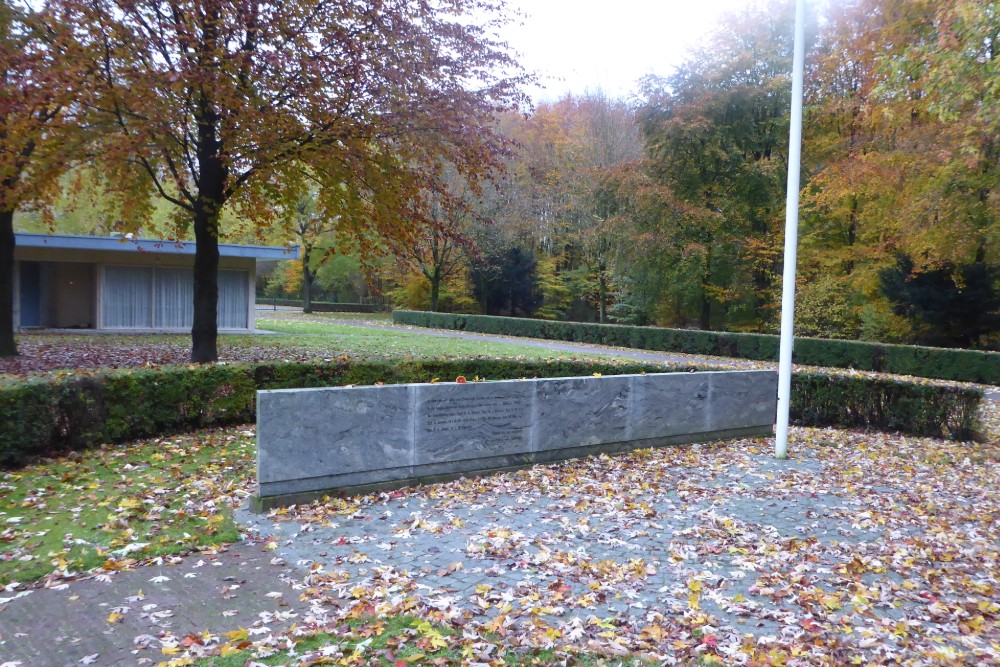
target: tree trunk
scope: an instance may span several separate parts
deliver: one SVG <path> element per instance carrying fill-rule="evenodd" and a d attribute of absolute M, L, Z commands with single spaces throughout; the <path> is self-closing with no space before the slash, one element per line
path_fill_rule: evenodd
<path fill-rule="evenodd" d="M 14 356 L 18 354 L 14 332 L 13 312 L 14 304 L 14 258 L 15 240 L 12 223 L 14 211 L 10 210 L 0 211 L 0 356 Z"/>
<path fill-rule="evenodd" d="M 600 268 L 598 273 L 599 287 L 599 322 L 603 324 L 607 322 L 607 281 L 605 269 Z"/>
<path fill-rule="evenodd" d="M 217 361 L 218 313 L 219 223 L 226 196 L 225 192 L 228 169 L 221 154 L 223 149 L 218 134 L 220 121 L 210 101 L 203 95 L 199 100 L 197 148 L 198 168 L 198 197 L 194 207 L 194 229 L 196 244 L 194 270 L 194 315 L 192 329 L 192 361 L 197 364 Z M 209 29 L 216 30 L 213 24 Z"/>
<path fill-rule="evenodd" d="M 218 224 L 219 213 L 213 207 L 199 206 L 195 213 L 194 227 L 196 243 L 194 270 L 194 316 L 192 330 L 192 349 L 191 360 L 195 363 L 215 362 L 218 358 L 217 344 L 218 328 L 217 322 L 218 302 L 218 273 L 219 257 Z"/>
<path fill-rule="evenodd" d="M 308 244 L 303 244 L 302 271 L 302 287 L 303 313 L 308 314 L 312 312 L 312 290 L 313 276 L 309 267 L 311 248 Z"/>
<path fill-rule="evenodd" d="M 431 312 L 438 312 L 441 277 L 436 267 L 429 279 L 430 285 L 430 308 Z"/>
<path fill-rule="evenodd" d="M 702 298 L 699 328 L 702 330 L 707 331 L 711 330 L 710 326 L 711 306 L 711 302 L 708 296 L 705 284 L 703 284 Z"/>
<path fill-rule="evenodd" d="M 709 293 L 709 289 L 711 285 L 711 257 L 710 252 L 706 257 L 705 269 L 703 273 L 701 282 L 702 300 L 699 326 L 701 330 L 707 331 L 711 330 L 711 299 Z"/>
<path fill-rule="evenodd" d="M 853 254 L 853 247 L 856 243 L 857 227 L 857 219 L 858 199 L 856 195 L 852 199 L 851 211 L 849 220 L 847 244 Z M 845 273 L 850 276 L 854 270 L 854 263 L 853 259 L 848 259 L 845 263 Z"/>

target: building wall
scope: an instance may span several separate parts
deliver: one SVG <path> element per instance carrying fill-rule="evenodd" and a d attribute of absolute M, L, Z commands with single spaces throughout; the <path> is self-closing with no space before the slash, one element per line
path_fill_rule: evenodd
<path fill-rule="evenodd" d="M 90 264 L 75 262 L 54 264 L 52 275 L 52 325 L 58 328 L 93 328 L 97 322 L 94 283 L 94 266 Z"/>
<path fill-rule="evenodd" d="M 125 252 L 83 251 L 60 248 L 17 247 L 15 251 L 15 275 L 20 276 L 22 264 L 32 262 L 38 265 L 39 315 L 38 326 L 62 328 L 100 328 L 105 306 L 103 299 L 104 268 L 110 266 L 163 268 L 161 269 L 192 269 L 194 257 L 190 255 L 162 255 L 146 252 Z M 225 271 L 245 271 L 247 276 L 247 330 L 254 330 L 254 303 L 255 259 L 244 257 L 220 257 L 219 268 Z M 15 326 L 20 326 L 22 306 L 20 302 L 22 290 L 15 290 Z"/>
<path fill-rule="evenodd" d="M 102 251 L 83 251 L 59 248 L 17 247 L 15 251 L 15 261 L 65 262 L 74 262 L 94 264 L 110 264 L 130 266 L 146 266 L 193 267 L 194 259 L 193 255 L 159 255 L 145 252 L 129 251 L 124 252 Z M 255 262 L 254 258 L 222 256 L 219 261 L 220 268 L 227 269 L 254 270 Z"/>

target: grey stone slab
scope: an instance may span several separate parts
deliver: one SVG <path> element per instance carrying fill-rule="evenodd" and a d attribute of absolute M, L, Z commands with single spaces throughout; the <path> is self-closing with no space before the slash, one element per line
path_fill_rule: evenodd
<path fill-rule="evenodd" d="M 630 411 L 632 400 L 632 375 L 602 378 L 587 377 L 544 380 L 536 381 L 535 451 L 586 446 L 625 441 L 630 439 Z"/>
<path fill-rule="evenodd" d="M 415 482 L 438 480 L 600 453 L 613 453 L 641 447 L 651 447 L 760 433 L 774 423 L 777 379 L 770 370 L 521 380 L 483 383 L 454 383 L 260 392 L 258 399 L 258 454 L 259 508 L 274 502 L 326 492 L 363 492 Z"/>
<path fill-rule="evenodd" d="M 438 462 L 429 462 L 425 464 L 411 467 L 413 479 L 428 480 L 422 483 L 432 483 L 439 479 L 445 479 L 466 473 L 471 473 L 503 470 L 529 466 L 535 462 L 535 458 L 531 452 L 515 453 L 502 456 L 495 456 Z"/>
<path fill-rule="evenodd" d="M 261 484 L 305 477 L 323 477 L 363 471 L 394 469 L 412 464 L 412 388 L 407 385 L 394 386 L 264 391 L 258 392 L 258 480 Z"/>
<path fill-rule="evenodd" d="M 726 373 L 709 373 L 711 385 L 711 397 L 708 413 L 710 421 L 709 430 L 718 430 L 749 426 L 759 426 L 775 424 L 777 403 L 777 374 L 770 371 L 741 371 Z"/>
<path fill-rule="evenodd" d="M 308 469 L 300 472 L 298 477 L 277 480 L 269 482 L 258 481 L 260 496 L 281 496 L 377 484 L 412 479 L 415 475 L 413 466 L 403 466 L 401 467 L 388 467 L 371 470 L 316 476 L 309 476 Z"/>
<path fill-rule="evenodd" d="M 433 385 L 414 385 L 415 398 L 414 465 L 424 465 L 486 458 L 523 453 L 530 449 L 530 428 L 532 424 L 532 408 L 536 383 L 529 381 L 498 381 L 500 382 Z"/>
<path fill-rule="evenodd" d="M 690 433 L 701 433 L 712 430 L 709 419 L 710 390 L 713 373 L 678 373 L 667 375 L 633 376 L 634 397 L 632 407 L 632 438 L 637 439 L 655 438 Z M 724 373 L 727 377 L 733 373 Z"/>

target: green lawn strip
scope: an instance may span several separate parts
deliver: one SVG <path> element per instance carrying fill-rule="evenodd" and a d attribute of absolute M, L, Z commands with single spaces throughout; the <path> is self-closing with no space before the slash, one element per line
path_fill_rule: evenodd
<path fill-rule="evenodd" d="M 239 540 L 239 535 L 230 510 L 230 501 L 250 485 L 254 469 L 253 437 L 236 428 L 204 431 L 83 452 L 70 458 L 38 464 L 13 472 L 0 472 L 0 585 L 30 582 L 58 572 L 82 572 L 102 565 L 109 569 L 127 568 L 141 560 Z"/>
<path fill-rule="evenodd" d="M 266 657 L 258 657 L 259 653 L 252 649 L 229 652 L 225 655 L 202 658 L 193 663 L 199 667 L 243 667 L 248 664 L 259 664 L 271 667 L 322 664 L 397 666 L 402 665 L 426 665 L 453 666 L 463 665 L 476 660 L 473 643 L 463 638 L 456 629 L 410 616 L 392 616 L 382 619 L 349 620 L 338 636 L 325 632 L 296 639 L 293 655 L 286 649 Z M 486 637 L 486 641 L 495 647 L 489 654 L 495 660 L 501 655 L 505 665 L 516 666 L 576 665 L 582 667 L 614 666 L 635 667 L 657 664 L 640 658 L 608 658 L 599 656 L 570 654 L 544 649 L 506 649 L 498 637 Z M 330 663 L 317 663 L 320 658 L 327 658 Z"/>
<path fill-rule="evenodd" d="M 284 341 L 276 337 L 265 342 L 286 346 L 324 348 L 334 352 L 380 356 L 412 355 L 417 356 L 514 356 L 532 358 L 566 358 L 574 355 L 538 347 L 514 343 L 505 343 L 449 337 L 406 331 L 387 331 L 334 323 L 281 320 L 258 320 L 259 327 L 269 330 L 293 335 Z"/>
<path fill-rule="evenodd" d="M 339 321 L 348 322 L 364 322 L 378 324 L 392 325 L 392 312 L 367 313 L 325 312 L 304 313 L 300 310 L 280 310 L 276 311 L 265 308 L 258 308 L 255 313 L 258 322 L 262 319 L 274 319 L 274 318 L 298 320 L 321 320 L 335 322 Z"/>

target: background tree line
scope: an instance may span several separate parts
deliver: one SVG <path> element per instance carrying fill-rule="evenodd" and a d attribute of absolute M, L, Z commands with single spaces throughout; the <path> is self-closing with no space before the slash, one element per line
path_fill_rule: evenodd
<path fill-rule="evenodd" d="M 485 64 L 498 73 L 493 86 L 469 93 L 468 106 L 452 114 L 447 82 L 436 81 L 436 65 L 416 73 L 420 86 L 411 85 L 404 70 L 385 81 L 373 72 L 344 88 L 302 88 L 333 100 L 315 120 L 349 117 L 351 123 L 307 139 L 298 116 L 259 118 L 250 111 L 236 125 L 269 124 L 267 143 L 286 146 L 276 153 L 263 151 L 264 138 L 247 136 L 245 157 L 225 162 L 225 179 L 246 177 L 252 188 L 212 206 L 215 226 L 226 239 L 299 243 L 305 260 L 274 272 L 264 290 L 334 300 L 373 299 L 375 285 L 399 307 L 747 331 L 776 331 L 778 321 L 794 7 L 790 0 L 775 0 L 724 20 L 671 75 L 644 79 L 638 96 L 623 101 L 597 92 L 545 102 L 526 112 L 515 86 L 524 80 L 506 54 L 483 33 L 463 34 L 467 68 Z M 1000 330 L 997 244 L 998 76 L 996 50 L 999 3 L 983 0 L 833 0 L 810 15 L 797 318 L 798 334 L 941 345 L 996 347 Z M 146 229 L 191 233 L 192 210 L 162 203 L 201 201 L 189 185 L 201 182 L 197 174 L 175 173 L 178 164 L 200 164 L 196 156 L 136 164 L 134 144 L 124 143 L 104 155 L 128 161 L 85 160 L 73 173 L 73 190 L 47 199 L 54 223 L 20 205 L 20 227 L 103 223 L 109 229 L 140 214 Z M 181 89 L 192 114 L 178 124 L 174 144 L 194 146 L 200 77 Z M 281 81 L 275 77 L 259 90 L 243 87 L 238 67 L 230 72 L 234 108 L 247 109 Z M 121 121 L 106 115 L 58 116 L 105 138 L 123 130 Z M 262 38 L 237 6 L 233 48 Z M 380 29 L 405 31 L 406 9 L 425 5 L 399 0 L 384 7 L 394 18 Z M 79 191 L 99 191 L 104 213 L 82 217 Z M 160 176 L 160 199 L 149 198 L 150 172 Z M 171 70 L 162 72 L 164 91 L 179 87 Z M 374 108 L 362 104 L 367 92 L 383 96 Z M 361 26 L 375 18 L 351 15 L 345 24 Z M 338 66 L 350 68 L 347 36 Z M 413 49 L 431 48 L 415 33 Z M 147 57 L 157 67 L 166 54 Z"/>
<path fill-rule="evenodd" d="M 442 307 L 487 313 L 763 332 L 778 329 L 794 5 L 782 0 L 728 18 L 671 76 L 646 78 L 638 99 L 619 101 L 597 93 L 541 104 L 529 115 L 507 114 L 498 121 L 500 129 L 520 146 L 496 195 L 475 204 L 492 226 L 469 224 L 464 231 L 478 242 L 478 253 L 466 253 L 465 276 L 451 279 Z M 998 287 L 998 136 L 998 3 L 984 0 L 841 0 L 810 16 L 797 316 L 798 334 L 954 346 L 998 346 L 1000 326 Z M 408 307 L 429 307 L 418 272 L 402 273 L 397 302 Z M 483 296 L 490 276 L 508 276 L 505 295 Z"/>

